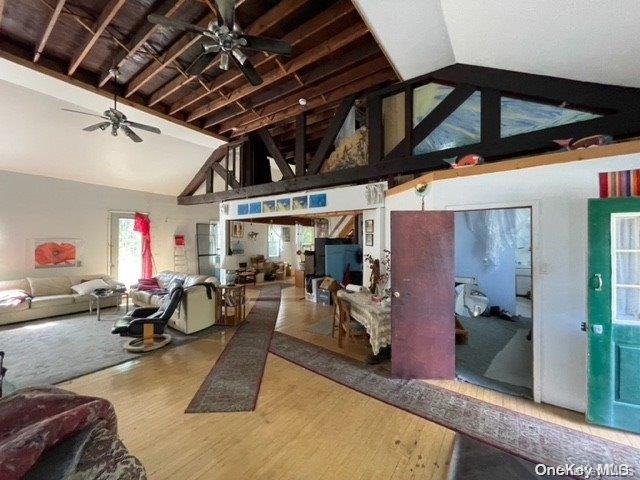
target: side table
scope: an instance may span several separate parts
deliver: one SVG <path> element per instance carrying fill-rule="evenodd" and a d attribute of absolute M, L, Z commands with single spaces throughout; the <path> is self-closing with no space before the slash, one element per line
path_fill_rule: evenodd
<path fill-rule="evenodd" d="M 218 287 L 220 294 L 218 305 L 220 309 L 219 322 L 220 324 L 234 326 L 244 321 L 246 313 L 246 290 L 245 285 L 235 285 L 233 286 L 222 286 Z"/>

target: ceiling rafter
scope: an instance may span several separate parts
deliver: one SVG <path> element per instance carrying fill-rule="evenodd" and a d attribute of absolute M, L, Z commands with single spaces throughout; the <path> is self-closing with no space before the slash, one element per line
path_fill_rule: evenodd
<path fill-rule="evenodd" d="M 259 18 L 245 29 L 245 33 L 258 36 L 262 34 L 280 22 L 289 15 L 312 1 L 310 0 L 283 0 Z M 150 97 L 149 106 L 153 106 L 191 82 L 196 76 L 189 76 L 185 78 L 176 77 L 155 91 Z M 219 65 L 219 58 L 217 58 L 202 72 L 204 73 Z"/>
<path fill-rule="evenodd" d="M 368 29 L 364 23 L 360 22 L 354 25 L 317 46 L 310 49 L 295 58 L 286 64 L 287 75 L 292 74 L 307 66 L 317 62 L 329 56 L 335 51 L 361 38 L 368 33 Z M 191 122 L 211 113 L 226 106 L 233 101 L 243 98 L 256 92 L 282 79 L 287 76 L 277 67 L 262 76 L 263 82 L 261 85 L 255 86 L 247 84 L 237 89 L 229 96 L 229 100 L 219 99 L 208 103 L 196 109 L 187 117 L 187 121 Z"/>
<path fill-rule="evenodd" d="M 340 1 L 283 37 L 282 40 L 289 43 L 293 47 L 324 29 L 329 25 L 343 18 L 355 10 L 349 0 L 340 0 Z M 169 110 L 170 114 L 175 114 L 201 100 L 208 96 L 208 92 L 196 91 L 185 96 L 171 105 Z M 243 78 L 242 74 L 236 70 L 230 70 L 214 80 L 210 83 L 211 92 L 215 92 L 229 85 L 238 80 Z M 256 68 L 270 61 L 271 59 L 258 54 L 250 59 Z"/>
<path fill-rule="evenodd" d="M 103 10 L 93 26 L 94 32 L 89 39 L 72 57 L 67 75 L 73 75 L 82 62 L 93 47 L 102 34 L 121 8 L 126 2 L 126 0 L 110 0 Z"/>
<path fill-rule="evenodd" d="M 387 68 L 383 70 L 359 80 L 343 86 L 327 94 L 308 101 L 304 107 L 296 106 L 285 109 L 269 117 L 265 117 L 251 123 L 238 128 L 233 132 L 233 136 L 239 136 L 285 119 L 294 117 L 303 111 L 309 111 L 326 104 L 334 102 L 354 93 L 361 92 L 374 86 L 398 79 L 391 68 Z"/>
<path fill-rule="evenodd" d="M 127 48 L 119 52 L 114 63 L 115 68 L 120 68 L 130 57 L 134 53 L 143 48 L 145 44 L 156 30 L 158 26 L 149 22 L 143 22 L 143 24 L 136 32 L 126 44 Z M 153 10 L 154 14 L 170 16 L 174 14 L 187 0 L 164 0 L 160 5 Z M 113 77 L 109 70 L 103 74 L 98 84 L 101 88 Z"/>
<path fill-rule="evenodd" d="M 274 102 L 270 103 L 260 112 L 262 116 L 268 116 L 290 107 L 294 106 L 299 103 L 299 98 L 311 99 L 330 91 L 355 80 L 365 77 L 388 67 L 388 63 L 384 57 L 379 57 L 375 59 L 346 71 L 314 86 L 298 91 L 293 94 Z M 239 118 L 235 118 L 222 124 L 219 130 L 220 133 L 230 131 L 233 129 L 249 123 L 255 119 L 245 121 Z M 209 126 L 206 122 L 204 126 Z M 246 120 L 248 119 L 243 115 Z"/>
<path fill-rule="evenodd" d="M 66 0 L 58 0 L 53 12 L 40 40 L 35 50 L 33 61 L 35 64 L 40 60 L 41 55 L 45 48 L 48 41 L 50 35 L 62 11 L 65 4 Z"/>
<path fill-rule="evenodd" d="M 131 96 L 168 66 L 176 59 L 199 41 L 199 36 L 192 34 L 181 34 L 178 38 L 163 54 L 160 64 L 154 62 L 145 68 L 130 81 L 127 86 L 125 96 L 127 98 Z M 209 13 L 200 18 L 197 25 L 205 29 L 209 23 L 217 17 L 213 13 Z"/>

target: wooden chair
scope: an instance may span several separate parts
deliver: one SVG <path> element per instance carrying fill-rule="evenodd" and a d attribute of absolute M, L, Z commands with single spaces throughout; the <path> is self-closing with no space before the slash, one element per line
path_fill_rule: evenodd
<path fill-rule="evenodd" d="M 332 319 L 333 317 L 332 326 L 332 335 L 331 333 L 332 338 L 335 338 L 335 333 L 338 328 L 339 330 L 340 322 L 340 311 L 338 307 L 338 300 L 337 293 L 333 291 L 330 291 L 332 302 Z"/>
<path fill-rule="evenodd" d="M 342 348 L 345 337 L 347 341 L 347 349 L 352 341 L 359 339 L 366 341 L 367 337 L 367 333 L 363 326 L 351 318 L 350 309 L 350 304 L 342 299 L 338 298 L 338 303 L 339 317 L 340 321 L 339 326 L 338 345 Z"/>

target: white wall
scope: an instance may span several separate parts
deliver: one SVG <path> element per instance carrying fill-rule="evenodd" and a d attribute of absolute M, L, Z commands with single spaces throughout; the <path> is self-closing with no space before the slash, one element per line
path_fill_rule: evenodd
<path fill-rule="evenodd" d="M 65 180 L 0 171 L 0 280 L 19 278 L 27 276 L 45 276 L 84 273 L 106 273 L 108 268 L 108 211 L 138 211 L 148 213 L 152 224 L 152 250 L 158 271 L 173 268 L 173 234 L 184 234 L 190 270 L 197 271 L 195 239 L 195 223 L 218 219 L 218 205 L 178 206 L 175 197 L 93 185 Z M 82 266 L 77 268 L 45 269 L 34 270 L 26 249 L 32 238 L 78 238 L 82 240 L 81 254 Z"/>
<path fill-rule="evenodd" d="M 580 323 L 586 320 L 587 298 L 586 280 L 587 274 L 587 199 L 598 197 L 598 172 L 634 169 L 640 168 L 640 154 L 628 155 L 499 173 L 466 177 L 435 182 L 430 185 L 426 203 L 428 210 L 463 209 L 509 206 L 532 206 L 533 258 L 534 336 L 539 335 L 539 351 L 534 353 L 534 388 L 538 389 L 541 401 L 584 412 L 586 405 L 586 334 L 580 330 Z M 411 190 L 387 198 L 386 210 L 420 210 L 420 200 Z M 388 245 L 390 239 L 388 222 L 385 237 Z"/>

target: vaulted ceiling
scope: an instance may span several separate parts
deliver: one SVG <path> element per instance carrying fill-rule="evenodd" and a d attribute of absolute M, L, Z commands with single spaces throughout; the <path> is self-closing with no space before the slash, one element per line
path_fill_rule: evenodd
<path fill-rule="evenodd" d="M 118 89 L 125 101 L 184 126 L 194 127 L 209 135 L 225 140 L 268 126 L 278 144 L 289 144 L 294 130 L 294 118 L 302 111 L 309 111 L 308 130 L 310 141 L 318 141 L 340 99 L 398 80 L 397 76 L 350 0 L 236 0 L 236 20 L 245 33 L 281 39 L 292 45 L 293 55 L 289 58 L 257 52 L 250 59 L 264 80 L 260 86 L 252 86 L 235 66 L 224 72 L 215 60 L 199 77 L 187 75 L 186 70 L 202 51 L 200 36 L 149 23 L 146 18 L 151 12 L 203 26 L 217 18 L 215 0 L 0 0 L 5 5 L 0 17 L 0 55 L 23 62 L 46 73 L 52 73 L 98 92 L 107 93 L 114 90 L 114 82 L 108 70 L 115 65 L 119 68 Z"/>
<path fill-rule="evenodd" d="M 637 33 L 640 27 L 640 9 L 636 0 L 597 1 L 589 0 L 521 0 L 515 1 L 489 0 L 354 0 L 355 4 L 402 78 L 407 79 L 430 72 L 454 63 L 462 63 L 606 84 L 640 87 L 640 37 Z"/>

